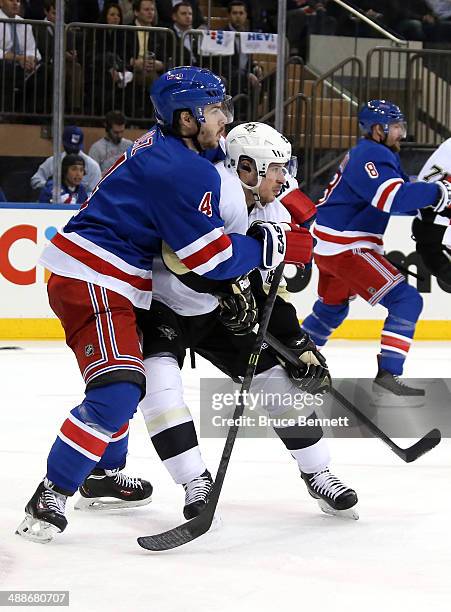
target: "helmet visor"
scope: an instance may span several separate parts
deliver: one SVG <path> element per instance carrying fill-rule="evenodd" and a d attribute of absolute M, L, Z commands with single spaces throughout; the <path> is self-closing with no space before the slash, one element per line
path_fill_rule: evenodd
<path fill-rule="evenodd" d="M 213 103 L 205 106 L 202 113 L 205 117 L 210 117 L 212 118 L 219 117 L 221 112 L 224 117 L 224 123 L 227 124 L 232 123 L 234 118 L 234 108 L 231 96 L 227 95 L 221 102 L 217 103 Z"/>
<path fill-rule="evenodd" d="M 296 178 L 298 170 L 298 159 L 296 156 L 292 156 L 288 163 L 286 165 L 286 169 L 287 171 L 291 176 Z"/>

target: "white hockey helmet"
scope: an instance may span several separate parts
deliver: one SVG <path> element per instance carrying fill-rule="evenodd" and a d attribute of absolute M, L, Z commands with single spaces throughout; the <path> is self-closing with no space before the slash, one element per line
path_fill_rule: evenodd
<path fill-rule="evenodd" d="M 266 175 L 270 163 L 287 164 L 292 163 L 292 150 L 291 145 L 287 138 L 270 126 L 259 122 L 249 122 L 238 125 L 229 132 L 226 138 L 226 152 L 225 167 L 238 174 L 240 158 L 249 158 L 255 162 L 257 173 L 257 184 L 251 187 L 240 180 L 244 188 L 253 190 L 256 197 L 262 180 Z"/>

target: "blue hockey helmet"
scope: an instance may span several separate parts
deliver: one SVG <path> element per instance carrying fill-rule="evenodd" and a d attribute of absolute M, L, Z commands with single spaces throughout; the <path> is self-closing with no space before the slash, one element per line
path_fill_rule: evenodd
<path fill-rule="evenodd" d="M 222 103 L 221 109 L 226 116 L 226 123 L 233 122 L 233 106 L 230 96 L 226 96 L 224 84 L 220 78 L 207 69 L 189 66 L 182 66 L 169 70 L 157 79 L 150 88 L 150 97 L 155 110 L 157 122 L 162 126 L 173 127 L 174 111 L 189 109 L 198 122 L 205 122 L 204 109 L 205 105 Z"/>
<path fill-rule="evenodd" d="M 364 134 L 371 134 L 373 126 L 378 124 L 382 126 L 384 133 L 388 134 L 390 124 L 399 123 L 404 124 L 404 130 L 406 127 L 406 120 L 404 115 L 398 106 L 390 101 L 375 99 L 369 101 L 363 106 L 358 115 L 359 126 Z"/>

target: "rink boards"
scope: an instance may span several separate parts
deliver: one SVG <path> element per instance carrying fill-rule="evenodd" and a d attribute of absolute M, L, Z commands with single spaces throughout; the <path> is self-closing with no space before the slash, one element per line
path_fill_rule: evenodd
<path fill-rule="evenodd" d="M 0 339 L 46 339 L 63 338 L 62 328 L 50 309 L 47 301 L 46 284 L 50 273 L 36 262 L 44 247 L 56 232 L 76 211 L 76 207 L 29 204 L 0 204 Z M 385 238 L 386 251 L 391 258 L 403 262 L 414 272 L 421 276 L 420 280 L 409 277 L 409 283 L 416 285 L 424 299 L 424 309 L 416 333 L 416 339 L 451 340 L 451 324 L 449 319 L 450 295 L 424 270 L 415 253 L 415 245 L 410 235 L 411 218 L 391 218 Z M 352 301 L 349 318 L 333 336 L 340 338 L 366 339 L 378 338 L 386 311 L 381 306 L 371 307 L 360 299 Z M 286 275 L 292 301 L 301 317 L 309 313 L 316 298 L 317 272 L 314 266 L 306 287 L 294 266 L 287 266 Z"/>

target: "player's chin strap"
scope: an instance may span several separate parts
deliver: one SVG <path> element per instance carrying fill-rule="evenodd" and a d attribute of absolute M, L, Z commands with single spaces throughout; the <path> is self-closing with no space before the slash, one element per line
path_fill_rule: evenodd
<path fill-rule="evenodd" d="M 259 190 L 262 179 L 262 177 L 258 177 L 257 185 L 253 187 L 251 187 L 239 179 L 243 187 L 244 188 L 252 193 L 254 200 L 254 205 L 258 208 L 262 209 L 265 207 L 264 206 L 261 202 Z"/>

